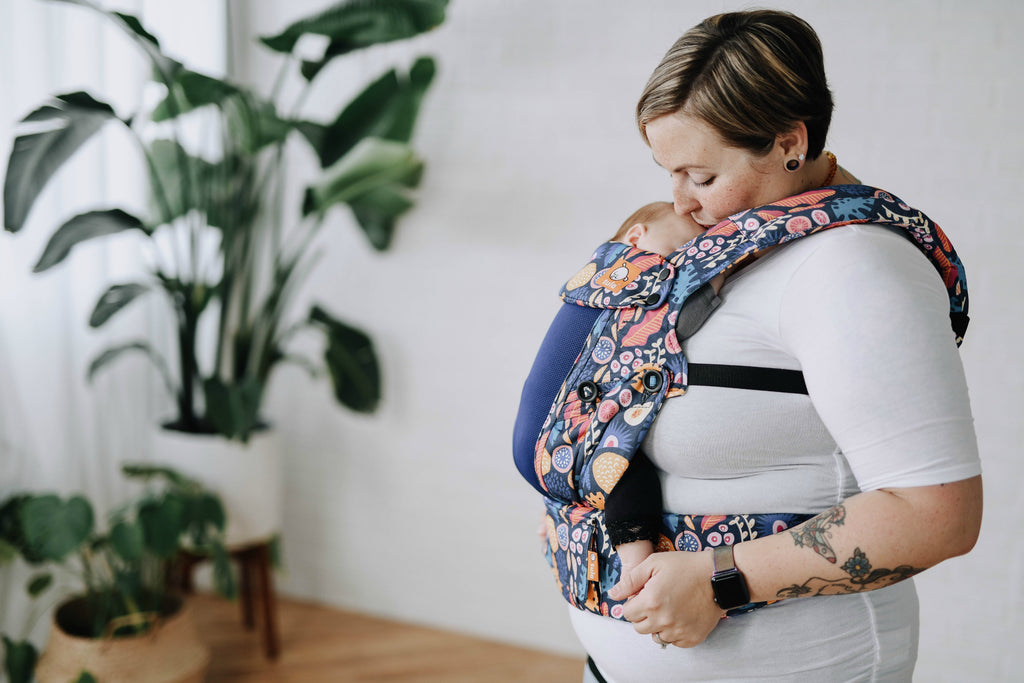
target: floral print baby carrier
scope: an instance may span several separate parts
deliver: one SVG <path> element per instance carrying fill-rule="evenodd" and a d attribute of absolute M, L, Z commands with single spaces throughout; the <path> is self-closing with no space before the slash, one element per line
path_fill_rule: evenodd
<path fill-rule="evenodd" d="M 945 234 L 928 217 L 883 190 L 860 185 L 845 185 L 818 189 L 738 214 L 702 234 L 666 258 L 611 241 L 600 246 L 589 263 L 568 281 L 560 293 L 563 301 L 603 310 L 554 401 L 535 446 L 535 470 L 546 495 L 548 542 L 547 557 L 565 600 L 581 609 L 621 619 L 623 601 L 613 601 L 606 592 L 620 580 L 620 565 L 603 522 L 605 499 L 624 473 L 666 398 L 684 395 L 688 386 L 687 367 L 674 326 L 684 301 L 712 278 L 746 256 L 823 230 L 856 223 L 874 223 L 899 227 L 931 259 L 949 292 L 951 321 L 958 346 L 967 327 L 967 290 L 963 267 Z M 808 519 L 810 515 L 779 514 L 692 516 L 665 514 L 657 549 L 695 551 L 725 543 L 730 544 L 774 533 Z"/>

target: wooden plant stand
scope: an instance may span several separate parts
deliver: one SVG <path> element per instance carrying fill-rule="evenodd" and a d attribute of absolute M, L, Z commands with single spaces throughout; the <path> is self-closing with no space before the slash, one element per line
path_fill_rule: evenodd
<path fill-rule="evenodd" d="M 280 649 L 277 622 L 277 608 L 272 576 L 270 542 L 260 542 L 230 549 L 229 554 L 239 567 L 239 599 L 242 610 L 242 621 L 247 630 L 254 630 L 255 624 L 256 604 L 258 600 L 265 657 L 271 660 L 277 659 Z M 180 551 L 172 563 L 168 576 L 168 584 L 178 587 L 185 594 L 194 592 L 192 573 L 196 565 L 208 560 L 207 556 L 196 554 L 186 551 Z"/>

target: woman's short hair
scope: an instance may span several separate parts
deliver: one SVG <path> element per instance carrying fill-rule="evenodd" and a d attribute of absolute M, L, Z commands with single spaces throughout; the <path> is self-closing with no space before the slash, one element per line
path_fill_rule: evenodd
<path fill-rule="evenodd" d="M 825 74 L 821 44 L 817 35 L 807 22 L 790 13 L 772 10 L 755 10 L 720 14 L 710 17 L 688 31 L 670 48 L 652 74 L 637 104 L 637 123 L 646 142 L 646 124 L 664 115 L 682 111 L 703 120 L 720 134 L 727 144 L 759 154 L 770 152 L 777 135 L 790 131 L 797 122 L 804 122 L 808 131 L 809 142 L 807 156 L 812 160 L 822 154 L 833 108 L 833 102 Z"/>

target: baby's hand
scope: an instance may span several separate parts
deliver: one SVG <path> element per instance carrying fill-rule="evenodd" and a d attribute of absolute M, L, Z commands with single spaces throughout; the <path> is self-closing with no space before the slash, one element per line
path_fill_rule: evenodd
<path fill-rule="evenodd" d="M 619 555 L 623 576 L 636 567 L 654 552 L 653 542 L 647 540 L 627 543 L 616 546 L 616 551 Z"/>

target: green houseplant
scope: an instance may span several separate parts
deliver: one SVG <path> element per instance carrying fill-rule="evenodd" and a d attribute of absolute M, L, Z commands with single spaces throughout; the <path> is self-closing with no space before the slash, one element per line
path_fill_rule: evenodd
<path fill-rule="evenodd" d="M 135 141 L 148 173 L 152 210 L 142 217 L 119 208 L 97 208 L 70 218 L 54 232 L 33 270 L 40 273 L 57 265 L 82 243 L 122 232 L 137 235 L 145 246 L 150 264 L 138 280 L 113 285 L 100 295 L 88 324 L 98 329 L 135 301 L 161 295 L 173 315 L 176 339 L 162 345 L 145 338 L 125 340 L 98 354 L 87 369 L 89 378 L 125 353 L 143 353 L 151 359 L 175 401 L 176 415 L 165 426 L 188 433 L 215 434 L 244 442 L 261 424 L 260 410 L 270 372 L 281 363 L 294 361 L 318 376 L 326 367 L 337 401 L 355 411 L 373 412 L 380 398 L 380 370 L 372 341 L 365 332 L 339 319 L 324 306 L 315 305 L 304 315 L 294 315 L 295 294 L 316 260 L 315 241 L 333 207 L 346 204 L 374 249 L 388 248 L 397 218 L 414 204 L 409 192 L 418 185 L 424 165 L 409 146 L 420 104 L 436 72 L 432 58 L 420 56 L 408 71 L 390 69 L 371 82 L 329 122 L 307 121 L 300 112 L 306 96 L 333 60 L 370 46 L 409 38 L 434 28 L 444 20 L 447 0 L 345 0 L 259 41 L 283 59 L 275 90 L 267 97 L 231 80 L 198 73 L 164 54 L 157 39 L 132 15 L 104 10 L 93 0 L 50 0 L 91 8 L 125 31 L 151 63 L 153 79 L 165 93 L 158 106 L 120 117 L 111 106 L 86 92 L 60 93 L 22 120 L 30 128 L 15 137 L 4 184 L 5 229 L 20 232 L 42 190 L 68 159 L 103 129 L 118 128 Z M 301 207 L 283 207 L 281 187 L 287 170 L 285 145 L 306 143 L 320 165 L 319 178 L 306 189 Z M 179 122 L 200 114 L 219 147 L 213 156 L 190 150 Z M 323 334 L 323 364 L 297 354 L 289 345 L 303 329 Z M 282 84 L 297 71 L 302 77 L 302 91 L 294 103 L 282 103 Z M 212 349 L 200 349 L 196 330 L 207 317 L 215 319 Z M 315 57 L 299 57 L 295 47 L 310 36 L 318 36 L 323 50 Z M 154 124 L 162 124 L 171 134 L 147 139 Z M 213 357 L 212 366 L 203 368 L 199 358 Z M 170 360 L 160 353 L 163 346 L 171 347 Z"/>
<path fill-rule="evenodd" d="M 28 581 L 27 592 L 37 598 L 54 584 L 54 568 L 75 577 L 82 587 L 70 596 L 64 595 L 54 621 L 63 632 L 83 639 L 122 638 L 144 634 L 181 609 L 181 599 L 166 588 L 169 563 L 181 548 L 210 555 L 214 569 L 214 588 L 222 595 L 233 598 L 236 588 L 224 542 L 225 514 L 218 496 L 169 467 L 126 464 L 122 469 L 125 476 L 145 483 L 144 492 L 111 512 L 106 527 L 98 529 L 92 504 L 79 494 L 64 498 L 54 494 L 18 493 L 0 504 L 0 565 L 19 557 L 38 570 Z M 4 635 L 4 668 L 12 683 L 31 680 L 38 656 L 36 648 L 26 639 L 14 640 Z"/>

